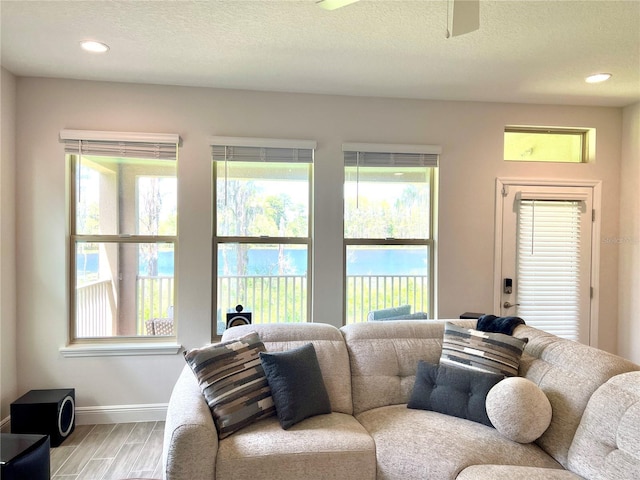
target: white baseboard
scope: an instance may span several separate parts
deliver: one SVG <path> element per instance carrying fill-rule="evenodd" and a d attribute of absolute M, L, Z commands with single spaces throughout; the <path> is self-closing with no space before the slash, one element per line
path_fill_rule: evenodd
<path fill-rule="evenodd" d="M 136 405 L 94 406 L 92 407 L 76 407 L 75 411 L 76 419 L 76 425 L 82 425 L 141 422 L 154 421 L 165 421 L 168 404 L 138 404 Z"/>

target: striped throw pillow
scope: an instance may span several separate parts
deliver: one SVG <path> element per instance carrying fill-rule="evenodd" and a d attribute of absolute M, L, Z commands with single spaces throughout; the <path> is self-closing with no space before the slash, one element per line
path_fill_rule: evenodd
<path fill-rule="evenodd" d="M 443 341 L 443 345 L 440 363 L 472 370 L 501 374 L 507 376 L 517 376 L 521 356 L 528 339 L 520 339 L 506 334 L 486 332 L 460 327 L 446 321 Z"/>
<path fill-rule="evenodd" d="M 209 345 L 185 352 L 185 359 L 195 375 L 212 414 L 220 440 L 258 420 L 275 414 L 275 408 L 268 383 L 258 354 L 266 350 L 257 333 L 252 332 L 235 340 Z"/>

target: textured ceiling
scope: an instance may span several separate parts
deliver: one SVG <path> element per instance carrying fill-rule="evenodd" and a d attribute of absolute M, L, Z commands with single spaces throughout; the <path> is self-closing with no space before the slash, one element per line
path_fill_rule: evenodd
<path fill-rule="evenodd" d="M 2 66 L 16 75 L 291 92 L 431 99 L 590 105 L 623 106 L 640 101 L 640 0 L 618 1 L 541 0 L 496 1 L 480 0 L 480 30 L 462 36 L 446 39 L 448 0 L 395 1 L 391 0 L 364 0 L 332 12 L 317 7 L 314 0 L 156 1 L 0 1 Z M 110 44 L 111 50 L 105 55 L 91 55 L 79 50 L 79 40 L 95 39 Z M 601 71 L 613 73 L 613 79 L 602 84 L 585 84 L 584 76 Z"/>

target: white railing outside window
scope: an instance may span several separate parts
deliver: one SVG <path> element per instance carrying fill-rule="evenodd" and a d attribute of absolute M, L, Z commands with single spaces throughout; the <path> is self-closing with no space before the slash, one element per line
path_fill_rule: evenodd
<path fill-rule="evenodd" d="M 251 311 L 253 323 L 294 323 L 306 321 L 307 303 L 307 280 L 305 275 L 273 276 L 218 276 L 217 287 L 220 293 L 219 320 L 223 322 L 227 312 L 235 312 L 236 300 L 241 295 L 246 298 L 245 311 Z M 366 321 L 370 311 L 410 304 L 413 312 L 429 312 L 428 297 L 428 277 L 417 275 L 354 275 L 347 277 L 346 291 L 348 302 L 346 324 Z M 109 337 L 116 329 L 117 313 L 111 282 L 107 280 L 90 283 L 76 289 L 77 307 L 77 334 L 86 337 Z M 174 288 L 174 278 L 166 276 L 139 276 L 137 280 L 138 301 L 136 322 L 139 335 L 146 335 L 145 321 L 153 319 L 172 317 Z"/>
<path fill-rule="evenodd" d="M 217 280 L 217 287 L 219 302 L 218 308 L 221 313 L 218 320 L 224 322 L 227 312 L 234 312 L 238 298 L 244 298 L 243 309 L 252 313 L 252 322 L 257 324 L 268 323 L 294 323 L 306 321 L 307 309 L 307 280 L 306 275 L 289 275 L 267 276 L 237 275 L 239 276 L 219 276 Z"/>
<path fill-rule="evenodd" d="M 110 280 L 102 280 L 76 287 L 76 337 L 103 337 L 112 336 L 116 330 L 116 326 L 117 316 L 112 285 Z"/>
<path fill-rule="evenodd" d="M 84 338 L 109 337 L 116 335 L 117 330 L 118 314 L 113 288 L 110 280 L 102 280 L 83 285 L 76 288 L 76 336 Z M 167 276 L 138 276 L 137 281 L 137 314 L 136 319 L 137 335 L 147 335 L 147 330 L 144 322 L 151 319 L 172 317 L 174 290 L 174 278 Z"/>
<path fill-rule="evenodd" d="M 137 327 L 138 335 L 144 335 L 146 331 L 145 321 L 159 318 L 172 318 L 174 291 L 174 278 L 171 276 L 138 276 L 137 281 Z"/>
<path fill-rule="evenodd" d="M 429 296 L 428 277 L 420 275 L 390 275 L 360 276 L 347 276 L 346 293 L 347 304 L 346 319 L 346 324 L 356 323 L 367 321 L 368 313 L 375 310 L 397 307 L 401 305 L 411 305 L 413 313 L 422 312 L 429 312 L 428 300 Z"/>

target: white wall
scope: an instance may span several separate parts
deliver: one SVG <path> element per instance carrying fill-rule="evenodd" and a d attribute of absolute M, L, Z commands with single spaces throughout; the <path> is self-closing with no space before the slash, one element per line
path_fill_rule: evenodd
<path fill-rule="evenodd" d="M 456 317 L 463 311 L 492 311 L 493 299 L 494 189 L 496 176 L 603 180 L 602 236 L 618 236 L 621 131 L 622 117 L 621 109 L 425 101 L 272 93 L 24 78 L 18 80 L 17 185 L 18 289 L 20 389 L 76 386 L 79 406 L 167 402 L 174 381 L 184 363 L 181 355 L 149 357 L 62 358 L 58 350 L 66 340 L 67 316 L 65 238 L 65 173 L 63 149 L 58 142 L 58 133 L 63 128 L 179 133 L 184 141 L 179 156 L 179 207 L 184 214 L 179 219 L 176 314 L 179 324 L 179 342 L 189 349 L 211 340 L 211 170 L 207 138 L 211 135 L 312 139 L 318 142 L 315 165 L 315 210 L 314 321 L 340 325 L 342 312 L 342 141 L 443 145 L 440 173 L 439 318 Z M 502 162 L 503 130 L 506 124 L 587 126 L 597 128 L 597 163 L 582 165 L 519 164 Z M 616 245 L 602 244 L 599 347 L 612 351 L 617 349 L 618 250 Z"/>
<path fill-rule="evenodd" d="M 620 249 L 619 296 L 619 310 L 618 349 L 620 354 L 640 364 L 640 195 L 639 191 L 640 183 L 640 103 L 624 108 L 623 115 L 622 160 L 621 166 L 620 203 L 620 234 L 618 238 L 618 244 Z"/>
<path fill-rule="evenodd" d="M 17 369 L 16 333 L 15 240 L 15 134 L 16 112 L 16 78 L 2 67 L 0 82 L 1 97 L 0 136 L 1 151 L 0 172 L 0 361 L 1 365 L 0 376 L 0 421 L 9 416 L 9 404 L 17 398 Z"/>

